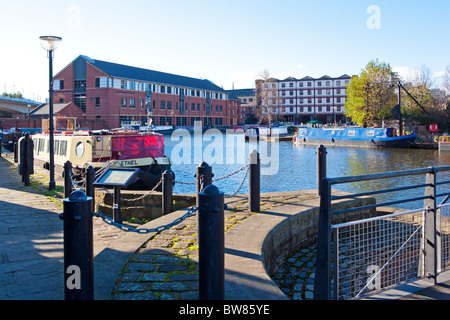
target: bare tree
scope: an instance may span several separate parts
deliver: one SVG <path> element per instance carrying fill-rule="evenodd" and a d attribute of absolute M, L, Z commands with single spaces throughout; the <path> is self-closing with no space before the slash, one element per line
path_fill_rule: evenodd
<path fill-rule="evenodd" d="M 275 77 L 274 79 L 266 69 L 262 73 L 258 74 L 258 79 L 256 81 L 257 108 L 257 113 L 258 123 L 267 121 L 270 128 L 273 119 L 274 109 L 278 107 L 279 103 L 277 83 Z"/>
<path fill-rule="evenodd" d="M 450 95 L 450 66 L 449 64 L 446 68 L 446 69 L 442 78 L 443 82 L 443 87 L 447 94 L 448 95 Z"/>
<path fill-rule="evenodd" d="M 425 65 L 422 65 L 420 69 L 419 70 L 415 70 L 415 74 L 413 82 L 413 84 L 417 86 L 424 85 L 427 89 L 431 89 L 435 86 L 435 82 L 433 78 L 433 73 L 431 69 Z"/>

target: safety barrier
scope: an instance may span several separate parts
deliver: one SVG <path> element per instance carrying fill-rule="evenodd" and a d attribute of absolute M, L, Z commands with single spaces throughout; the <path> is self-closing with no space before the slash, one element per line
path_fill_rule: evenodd
<path fill-rule="evenodd" d="M 94 181 L 99 174 L 91 166 L 87 168 L 84 182 L 84 191 L 73 178 L 71 162 L 67 161 L 64 166 L 64 212 L 59 216 L 64 222 L 65 300 L 93 300 L 93 241 L 92 220 L 93 216 L 102 218 L 104 222 L 125 231 L 141 233 L 161 232 L 181 222 L 197 212 L 197 233 L 199 249 L 199 296 L 201 300 L 213 300 L 224 299 L 224 200 L 225 196 L 212 182 L 225 179 L 247 168 L 243 181 L 232 196 L 240 190 L 248 174 L 250 174 L 249 197 L 249 206 L 252 211 L 259 211 L 260 205 L 259 177 L 260 171 L 259 153 L 252 151 L 249 156 L 249 164 L 223 177 L 213 180 L 212 168 L 205 161 L 197 167 L 195 176 L 197 189 L 197 205 L 191 208 L 181 217 L 168 224 L 154 228 L 135 228 L 122 223 L 120 212 L 120 194 L 120 188 L 115 188 L 114 201 L 119 211 L 114 210 L 113 219 L 95 210 L 95 188 Z M 172 206 L 172 174 L 166 171 L 162 176 L 161 181 L 151 190 L 139 198 L 126 200 L 133 201 L 151 194 L 162 182 L 163 212 L 170 213 Z"/>
<path fill-rule="evenodd" d="M 314 288 L 314 299 L 324 300 L 333 299 L 353 299 L 406 282 L 425 277 L 437 281 L 437 275 L 449 266 L 450 228 L 450 205 L 446 203 L 450 197 L 448 187 L 441 191 L 443 185 L 450 184 L 450 180 L 442 174 L 438 181 L 438 174 L 450 171 L 450 166 L 445 166 L 359 176 L 332 178 L 323 178 L 321 182 L 321 192 L 315 279 Z M 425 182 L 411 185 L 343 196 L 332 196 L 332 186 L 340 184 L 412 176 L 425 175 Z M 412 197 L 408 195 L 404 199 L 396 200 L 350 209 L 333 211 L 332 200 L 384 194 L 400 191 L 404 192 L 419 188 L 424 189 L 423 196 Z M 411 210 L 400 210 L 395 213 L 372 218 L 333 225 L 331 221 L 332 214 L 343 214 L 356 210 L 383 207 L 390 207 L 401 203 L 413 204 L 417 207 Z M 416 205 L 417 201 L 423 201 L 423 205 Z M 439 205 L 437 199 L 444 197 Z"/>

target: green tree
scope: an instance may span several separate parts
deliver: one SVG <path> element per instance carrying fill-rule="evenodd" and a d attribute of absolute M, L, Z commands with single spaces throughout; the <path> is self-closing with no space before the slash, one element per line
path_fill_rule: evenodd
<path fill-rule="evenodd" d="M 390 111 L 396 104 L 397 100 L 396 88 L 395 83 L 399 81 L 398 74 L 392 70 L 389 64 L 382 62 L 375 60 L 371 60 L 365 67 L 358 76 L 353 76 L 347 87 L 347 99 L 345 103 L 345 115 L 353 120 L 352 121 L 364 126 L 370 125 L 373 120 L 392 117 Z"/>

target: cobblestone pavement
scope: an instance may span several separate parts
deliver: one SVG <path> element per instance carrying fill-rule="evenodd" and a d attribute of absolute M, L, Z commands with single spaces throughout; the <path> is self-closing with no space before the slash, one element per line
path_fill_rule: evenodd
<path fill-rule="evenodd" d="M 187 299 L 198 299 L 198 246 L 196 240 L 196 228 L 197 220 L 196 216 L 191 216 L 181 223 L 153 236 L 132 255 L 120 272 L 111 295 L 111 299 L 118 300 L 164 299 L 164 300 Z M 248 211 L 248 201 L 246 197 L 236 197 L 226 199 L 227 207 L 225 214 L 225 232 L 248 217 L 254 214 Z M 302 201 L 297 197 L 262 197 L 261 212 L 290 202 Z"/>
<path fill-rule="evenodd" d="M 148 299 L 152 300 L 193 299 L 198 299 L 198 246 L 196 240 L 197 217 L 195 215 L 186 219 L 181 223 L 150 237 L 129 259 L 123 267 L 117 278 L 113 289 L 110 298 L 118 300 L 131 300 Z M 103 222 L 101 218 L 93 217 L 94 245 L 94 256 L 113 243 L 121 240 L 126 232 Z M 226 199 L 227 207 L 225 211 L 225 232 L 255 213 L 248 212 L 248 200 L 246 196 L 238 196 Z M 268 211 L 275 207 L 288 203 L 303 201 L 306 196 L 261 196 L 261 212 Z M 290 298 L 309 297 L 308 293 L 302 295 L 299 287 L 300 279 L 294 280 L 294 275 L 284 274 L 279 278 L 285 281 L 277 282 Z M 48 177 L 47 171 L 37 169 L 31 180 L 32 187 L 25 188 L 19 184 L 20 189 L 38 190 L 47 195 Z M 58 277 L 56 284 L 62 283 L 62 274 L 59 270 L 62 266 L 62 223 L 55 214 L 54 218 L 57 226 L 58 250 L 53 252 L 58 255 L 56 273 Z M 57 213 L 61 212 L 62 190 L 58 189 L 56 194 L 52 194 L 49 198 L 50 207 Z M 53 295 L 30 295 L 29 299 L 62 299 L 62 292 L 58 292 Z M 20 178 L 9 154 L 8 160 L 15 170 L 7 173 L 13 178 L 15 186 Z M 62 185 L 61 177 L 56 177 L 57 187 Z M 290 284 L 289 278 L 297 284 L 294 289 Z M 130 226 L 138 227 L 138 224 L 126 222 Z M 54 286 L 53 281 L 47 281 L 49 286 Z M 275 277 L 283 271 L 282 267 Z M 300 272 L 297 277 L 304 276 Z M 290 257 L 286 263 L 291 263 Z M 298 259 L 298 255 L 292 258 Z M 17 294 L 17 298 L 23 297 Z M 295 294 L 291 297 L 291 292 Z"/>
<path fill-rule="evenodd" d="M 272 278 L 284 293 L 292 300 L 312 300 L 313 298 L 315 272 L 316 250 L 316 245 L 314 245 L 304 248 L 294 253 L 286 258 L 283 265 L 278 269 L 276 273 L 272 275 Z"/>

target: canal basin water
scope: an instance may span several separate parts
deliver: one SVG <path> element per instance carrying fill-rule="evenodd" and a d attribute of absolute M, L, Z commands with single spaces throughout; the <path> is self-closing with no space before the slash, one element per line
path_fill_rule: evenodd
<path fill-rule="evenodd" d="M 272 192 L 317 189 L 317 146 L 298 146 L 289 141 L 249 143 L 243 141 L 242 135 L 209 134 L 208 133 L 195 137 L 192 133 L 185 139 L 190 139 L 188 144 L 176 137 L 165 136 L 166 153 L 172 160 L 172 169 L 176 175 L 176 180 L 184 182 L 195 182 L 194 175 L 197 167 L 201 161 L 205 161 L 213 167 L 214 179 L 222 177 L 243 167 L 248 161 L 248 153 L 253 149 L 257 149 L 266 161 L 261 166 L 269 170 L 262 170 L 261 181 L 261 192 Z M 327 177 L 353 176 L 423 168 L 431 166 L 444 166 L 450 164 L 450 152 L 442 152 L 432 149 L 377 149 L 342 147 L 327 147 Z M 339 190 L 357 193 L 419 183 L 424 183 L 424 175 L 362 182 L 334 186 Z M 246 170 L 243 170 L 226 179 L 214 182 L 219 189 L 227 194 L 234 193 L 243 180 Z M 195 193 L 195 185 L 175 184 L 173 193 Z M 395 193 L 379 196 L 379 201 L 393 201 L 406 194 Z M 248 183 L 245 181 L 239 193 L 248 193 Z M 409 195 L 422 195 L 423 190 L 410 190 Z M 443 173 L 449 180 L 450 174 Z M 179 147 L 185 143 L 187 148 Z M 408 208 L 408 203 L 402 206 Z"/>

